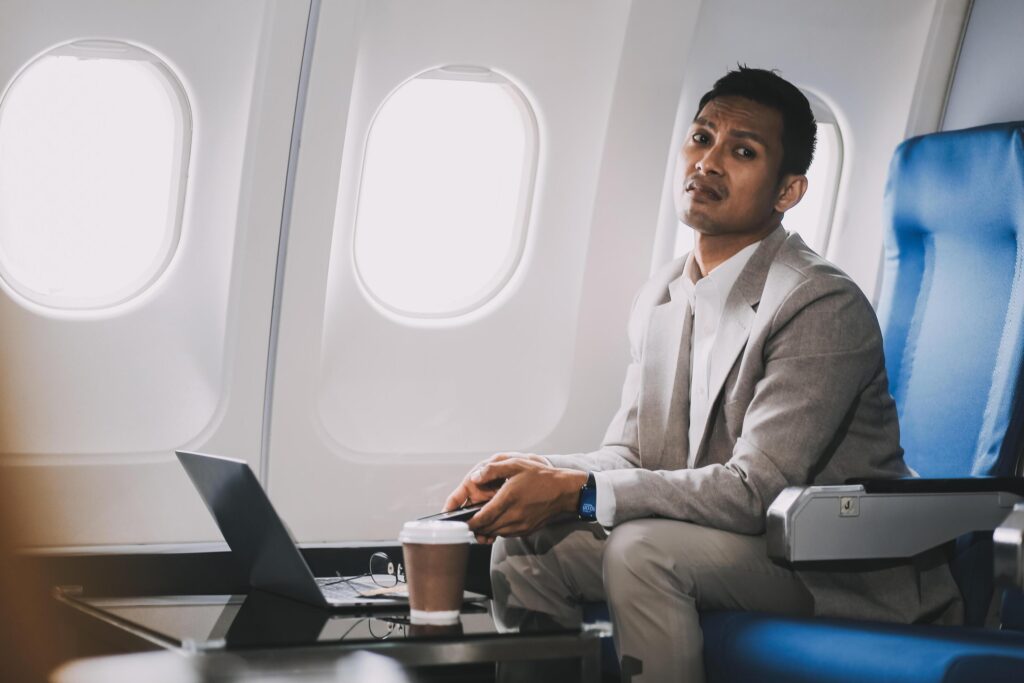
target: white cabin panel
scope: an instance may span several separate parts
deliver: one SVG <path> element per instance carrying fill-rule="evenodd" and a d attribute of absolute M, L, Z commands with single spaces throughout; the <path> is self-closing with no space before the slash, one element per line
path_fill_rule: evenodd
<path fill-rule="evenodd" d="M 394 538 L 402 521 L 435 510 L 470 463 L 501 450 L 549 452 L 595 447 L 615 406 L 627 355 L 625 324 L 633 294 L 647 276 L 656 222 L 661 175 L 698 2 L 420 2 L 382 1 L 323 5 L 320 14 L 296 186 L 276 359 L 268 480 L 272 496 L 302 541 Z M 449 317 L 408 317 L 381 307 L 363 290 L 353 265 L 361 177 L 373 119 L 391 94 L 415 76 L 444 67 L 498 74 L 521 92 L 536 122 L 537 163 L 522 255 L 504 287 L 479 307 Z M 416 206 L 408 206 L 407 220 L 417 221 Z"/>
<path fill-rule="evenodd" d="M 1024 41 L 1020 40 L 1024 32 L 1024 4 L 1018 0 L 987 0 L 973 3 L 949 98 L 943 126 L 943 130 L 953 130 L 999 122 L 1024 120 Z"/>
<path fill-rule="evenodd" d="M 215 526 L 173 455 L 174 448 L 194 448 L 244 458 L 258 468 L 268 334 L 277 246 L 295 96 L 309 4 L 242 1 L 153 3 L 98 0 L 91 2 L 4 2 L 0 32 L 0 86 L 7 90 L 19 72 L 41 54 L 74 41 L 102 41 L 95 46 L 129 44 L 156 55 L 180 83 L 187 103 L 191 127 L 179 233 L 167 266 L 141 292 L 123 302 L 90 309 L 66 309 L 28 300 L 5 283 L 0 291 L 4 370 L 0 375 L 0 451 L 24 508 L 39 511 L 23 528 L 26 544 L 55 546 L 219 540 Z M 116 191 L 96 198 L 114 213 L 120 203 Z M 58 186 L 49 200 L 62 201 Z"/>

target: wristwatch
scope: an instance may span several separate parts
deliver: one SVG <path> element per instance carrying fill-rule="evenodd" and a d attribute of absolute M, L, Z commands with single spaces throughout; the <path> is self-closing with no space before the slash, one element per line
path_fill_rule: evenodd
<path fill-rule="evenodd" d="M 587 480 L 580 490 L 577 509 L 579 520 L 596 521 L 596 500 L 597 494 L 595 474 L 589 471 Z"/>

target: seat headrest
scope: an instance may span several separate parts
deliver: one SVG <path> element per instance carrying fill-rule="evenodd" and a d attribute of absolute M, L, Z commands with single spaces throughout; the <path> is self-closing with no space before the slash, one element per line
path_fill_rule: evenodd
<path fill-rule="evenodd" d="M 892 226 L 899 230 L 919 230 L 932 233 L 969 230 L 971 238 L 991 238 L 994 233 L 1024 235 L 1024 122 L 1010 122 L 969 129 L 931 134 L 908 139 L 897 148 L 891 166 L 886 194 L 891 201 Z"/>

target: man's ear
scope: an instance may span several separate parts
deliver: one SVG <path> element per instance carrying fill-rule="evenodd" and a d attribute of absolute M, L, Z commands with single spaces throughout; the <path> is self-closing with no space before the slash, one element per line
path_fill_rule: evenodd
<path fill-rule="evenodd" d="M 782 181 L 779 186 L 779 190 L 777 194 L 775 203 L 773 208 L 779 213 L 784 213 L 798 203 L 807 191 L 807 179 L 805 175 L 799 175 L 791 174 L 783 177 Z"/>

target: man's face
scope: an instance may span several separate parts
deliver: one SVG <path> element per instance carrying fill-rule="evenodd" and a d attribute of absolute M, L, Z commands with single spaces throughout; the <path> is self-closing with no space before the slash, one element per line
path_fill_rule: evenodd
<path fill-rule="evenodd" d="M 779 171 L 783 155 L 782 138 L 783 123 L 781 112 L 743 97 L 726 95 L 709 101 L 691 125 L 677 161 L 674 188 L 675 205 L 680 220 L 703 235 L 752 234 L 763 231 L 778 221 L 777 209 L 786 210 L 779 203 Z"/>

